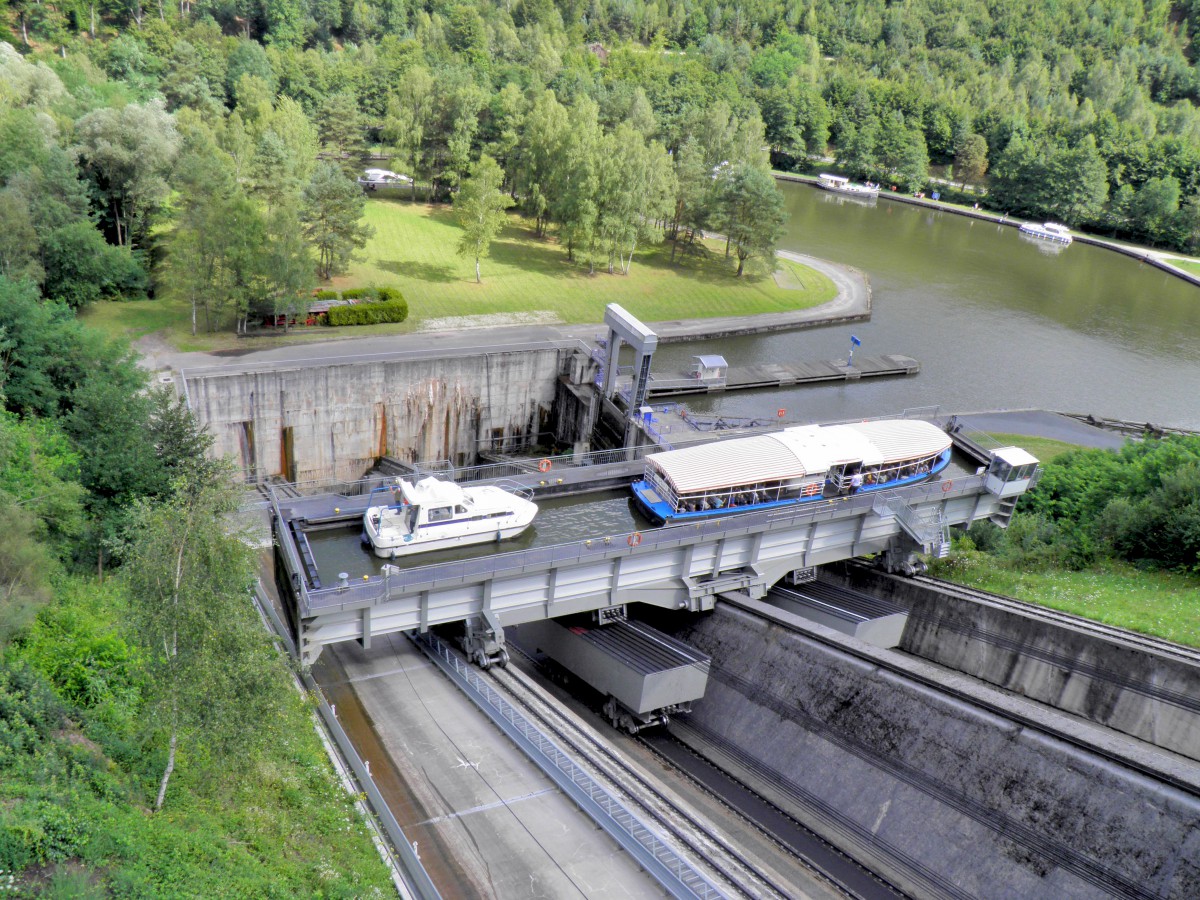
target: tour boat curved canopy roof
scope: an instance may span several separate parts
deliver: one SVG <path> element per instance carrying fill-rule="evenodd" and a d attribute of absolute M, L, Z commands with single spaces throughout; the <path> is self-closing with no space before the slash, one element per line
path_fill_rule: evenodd
<path fill-rule="evenodd" d="M 949 437 L 938 426 L 919 420 L 881 420 L 877 421 L 831 426 L 810 425 L 789 428 L 777 433 L 724 441 L 648 455 L 647 462 L 662 473 L 680 494 L 823 475 L 832 467 L 857 462 L 869 466 L 926 458 L 939 454 L 951 445 Z"/>

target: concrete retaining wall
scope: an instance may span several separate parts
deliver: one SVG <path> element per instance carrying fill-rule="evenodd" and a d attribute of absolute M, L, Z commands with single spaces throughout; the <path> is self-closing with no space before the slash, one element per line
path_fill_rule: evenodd
<path fill-rule="evenodd" d="M 676 635 L 714 658 L 707 694 L 685 721 L 733 759 L 756 759 L 752 777 L 767 784 L 798 817 L 832 840 L 879 865 L 880 844 L 904 860 L 883 873 L 913 896 L 945 895 L 951 883 L 957 895 L 992 898 L 1131 896 L 1200 897 L 1200 801 L 1097 762 L 1046 735 L 1013 726 L 975 707 L 940 696 L 908 680 L 725 604 Z"/>
<path fill-rule="evenodd" d="M 900 604 L 911 611 L 900 647 L 905 651 L 1196 760 L 1200 760 L 1200 669 L 1178 660 L 1128 648 L 1064 627 L 1056 627 L 1015 613 L 982 606 L 907 579 L 850 566 L 847 571 L 852 586 Z"/>
<path fill-rule="evenodd" d="M 551 348 L 429 359 L 414 359 L 188 376 L 188 391 L 193 411 L 215 437 L 214 453 L 236 460 L 249 480 L 275 475 L 290 481 L 358 479 L 380 456 L 389 455 L 408 462 L 448 459 L 458 465 L 473 463 L 482 443 L 536 437 L 549 427 L 562 351 Z"/>

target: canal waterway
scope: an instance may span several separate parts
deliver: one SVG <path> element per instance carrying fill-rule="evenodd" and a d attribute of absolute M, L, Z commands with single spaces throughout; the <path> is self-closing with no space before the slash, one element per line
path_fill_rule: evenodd
<path fill-rule="evenodd" d="M 907 354 L 922 362 L 917 376 L 726 394 L 688 400 L 689 409 L 752 417 L 784 409 L 791 421 L 826 421 L 888 414 L 912 407 L 939 405 L 946 411 L 1040 408 L 1181 427 L 1200 428 L 1200 288 L 1123 255 L 1077 243 L 1061 249 L 1022 236 L 1013 228 L 883 199 L 869 205 L 794 183 L 782 183 L 790 218 L 781 248 L 851 265 L 867 272 L 874 292 L 870 322 L 660 346 L 653 365 L 659 374 L 689 369 L 692 354 L 719 353 L 733 366 L 762 362 L 846 358 L 852 333 L 863 341 L 856 354 Z"/>
<path fill-rule="evenodd" d="M 333 585 L 339 572 L 346 572 L 351 579 L 358 580 L 364 575 L 378 575 L 385 562 L 402 567 L 437 564 L 501 552 L 510 552 L 612 535 L 623 535 L 633 531 L 653 527 L 637 511 L 630 491 L 612 491 L 583 497 L 537 499 L 539 510 L 533 525 L 518 537 L 498 545 L 492 542 L 453 550 L 424 553 L 392 561 L 378 558 L 361 541 L 362 527 L 360 521 L 349 527 L 309 532 L 309 541 L 323 584 Z"/>
<path fill-rule="evenodd" d="M 363 541 L 361 520 L 346 526 L 314 530 L 307 533 L 310 547 L 323 586 L 334 586 L 340 573 L 346 573 L 352 581 L 381 574 L 382 565 L 389 564 L 404 568 L 439 564 L 507 552 L 512 552 L 585 540 L 613 540 L 623 549 L 629 532 L 649 530 L 655 527 L 640 513 L 629 490 L 617 490 L 570 497 L 542 497 L 537 499 L 539 509 L 533 525 L 518 537 L 499 544 L 489 542 L 452 550 L 422 553 L 394 560 L 385 560 L 375 556 Z M 949 480 L 975 471 L 976 463 L 956 450 L 950 464 L 940 477 Z"/>

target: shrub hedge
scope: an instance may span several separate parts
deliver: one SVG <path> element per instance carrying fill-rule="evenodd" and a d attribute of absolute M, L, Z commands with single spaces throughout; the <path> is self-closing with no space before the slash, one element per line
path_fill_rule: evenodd
<path fill-rule="evenodd" d="M 329 300 L 338 299 L 339 295 L 337 291 L 333 290 L 320 290 L 315 292 L 314 297 L 317 300 Z"/>
<path fill-rule="evenodd" d="M 372 301 L 378 299 L 376 290 L 369 287 L 367 288 L 352 288 L 342 291 L 342 300 L 357 300 L 364 299 Z"/>
<path fill-rule="evenodd" d="M 328 313 L 328 321 L 331 326 L 356 325 L 366 325 L 403 322 L 407 318 L 408 310 L 407 303 L 402 297 L 398 300 L 332 307 Z"/>

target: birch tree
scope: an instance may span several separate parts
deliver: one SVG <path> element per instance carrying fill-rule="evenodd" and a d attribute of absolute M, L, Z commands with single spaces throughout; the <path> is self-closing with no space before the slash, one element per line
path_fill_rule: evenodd
<path fill-rule="evenodd" d="M 124 570 L 129 602 L 128 626 L 132 638 L 143 649 L 147 680 L 143 695 L 146 705 L 145 720 L 166 744 L 166 756 L 153 809 L 162 809 L 173 772 L 190 751 L 212 753 L 230 764 L 251 759 L 269 736 L 280 709 L 279 697 L 286 684 L 279 677 L 279 661 L 250 603 L 254 552 L 239 536 L 226 530 L 225 517 L 236 508 L 237 496 L 231 486 L 220 481 L 181 481 L 169 499 L 157 504 L 141 503 L 135 507 L 133 532 Z"/>
<path fill-rule="evenodd" d="M 464 181 L 454 200 L 455 216 L 463 231 L 458 248 L 459 255 L 474 259 L 477 284 L 481 283 L 480 260 L 488 255 L 491 243 L 507 220 L 505 210 L 513 205 L 514 201 L 501 190 L 504 174 L 494 159 L 484 154 L 473 168 L 471 176 Z"/>

